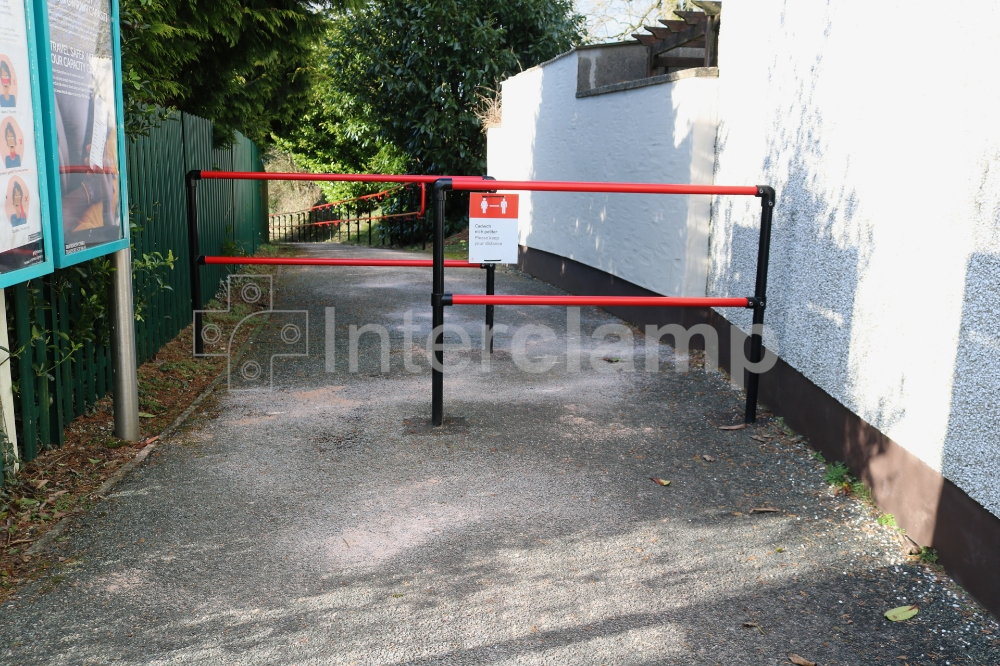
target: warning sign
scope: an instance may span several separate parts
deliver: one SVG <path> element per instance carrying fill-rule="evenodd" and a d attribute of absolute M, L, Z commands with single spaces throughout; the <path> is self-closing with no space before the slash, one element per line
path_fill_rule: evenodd
<path fill-rule="evenodd" d="M 513 264 L 517 263 L 518 247 L 518 195 L 501 193 L 494 194 L 480 193 L 470 193 L 469 263 L 494 263 Z"/>

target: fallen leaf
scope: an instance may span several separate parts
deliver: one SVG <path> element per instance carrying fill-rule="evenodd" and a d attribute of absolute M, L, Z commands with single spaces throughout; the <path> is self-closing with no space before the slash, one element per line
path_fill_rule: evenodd
<path fill-rule="evenodd" d="M 60 511 L 58 511 L 53 514 L 53 520 L 57 520 L 66 515 L 67 515 L 66 512 Z"/>
<path fill-rule="evenodd" d="M 788 656 L 789 661 L 797 666 L 817 666 L 816 662 L 811 661 L 804 658 L 794 653 L 790 653 L 786 656 Z"/>
<path fill-rule="evenodd" d="M 41 489 L 50 482 L 47 479 L 46 480 L 42 480 L 34 482 L 33 485 L 34 485 L 36 489 Z"/>
<path fill-rule="evenodd" d="M 704 455 L 704 454 L 700 457 L 707 462 L 714 462 L 715 458 L 709 455 Z"/>
<path fill-rule="evenodd" d="M 670 482 L 672 481 L 659 478 L 651 477 L 651 480 L 658 484 L 659 485 L 664 486 L 668 486 L 672 483 Z"/>
<path fill-rule="evenodd" d="M 737 516 L 741 516 L 745 515 L 741 512 L 737 511 L 738 512 L 733 512 L 733 514 L 731 515 Z"/>
<path fill-rule="evenodd" d="M 147 438 L 138 443 L 141 447 L 152 443 L 157 441 L 159 437 L 158 435 L 147 437 Z"/>
<path fill-rule="evenodd" d="M 138 412 L 138 416 L 141 418 L 155 418 L 155 415 L 147 412 L 140 412 L 142 411 Z"/>
<path fill-rule="evenodd" d="M 758 513 L 775 513 L 780 512 L 780 509 L 768 507 L 759 507 L 753 508 L 750 512 L 751 514 Z"/>
<path fill-rule="evenodd" d="M 765 633 L 759 625 L 758 623 L 752 622 L 743 622 L 742 626 L 745 628 L 755 628 L 762 634 L 760 635 L 765 635 Z"/>
<path fill-rule="evenodd" d="M 900 622 L 911 618 L 918 614 L 918 606 L 914 603 L 913 605 L 897 607 L 888 611 L 884 614 L 887 619 L 894 622 Z"/>
<path fill-rule="evenodd" d="M 719 429 L 729 431 L 745 429 L 747 424 L 743 424 L 734 425 L 728 426 L 720 426 Z"/>
<path fill-rule="evenodd" d="M 757 435 L 752 435 L 751 438 L 757 441 L 765 443 L 769 441 L 767 438 Z"/>
<path fill-rule="evenodd" d="M 101 461 L 97 459 L 90 458 L 88 459 L 91 464 L 99 464 Z"/>

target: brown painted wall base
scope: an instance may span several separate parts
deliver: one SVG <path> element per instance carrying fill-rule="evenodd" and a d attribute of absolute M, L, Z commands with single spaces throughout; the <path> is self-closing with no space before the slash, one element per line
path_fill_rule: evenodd
<path fill-rule="evenodd" d="M 996 572 L 1000 557 L 1000 520 L 936 471 L 847 408 L 780 358 L 776 366 L 760 378 L 760 401 L 803 436 L 829 460 L 842 460 L 871 488 L 875 502 L 882 511 L 892 514 L 913 540 L 936 549 L 949 574 L 992 613 L 1000 618 L 1000 575 Z M 584 264 L 540 250 L 520 246 L 519 269 L 571 293 L 582 295 L 658 295 L 651 291 Z M 679 323 L 687 327 L 700 323 L 710 323 L 719 333 L 721 367 L 730 370 L 730 323 L 713 310 L 685 308 L 607 308 L 613 314 L 635 325 Z"/>

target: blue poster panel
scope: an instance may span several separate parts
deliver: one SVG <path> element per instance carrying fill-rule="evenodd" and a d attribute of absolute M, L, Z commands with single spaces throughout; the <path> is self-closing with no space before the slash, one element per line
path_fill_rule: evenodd
<path fill-rule="evenodd" d="M 39 111 L 39 81 L 34 62 L 35 47 L 30 5 L 24 0 L 0 0 L 0 134 L 3 138 L 0 172 L 0 196 L 4 197 L 0 221 L 0 287 L 9 286 L 52 271 L 52 260 L 47 235 L 49 225 L 45 178 L 45 163 Z"/>
<path fill-rule="evenodd" d="M 56 149 L 51 160 L 50 193 L 55 203 L 54 228 L 56 267 L 67 266 L 126 247 L 128 243 L 127 203 L 123 170 L 124 155 L 117 3 L 107 0 L 44 0 L 36 4 L 44 14 L 42 52 L 48 81 L 46 108 L 47 139 Z"/>

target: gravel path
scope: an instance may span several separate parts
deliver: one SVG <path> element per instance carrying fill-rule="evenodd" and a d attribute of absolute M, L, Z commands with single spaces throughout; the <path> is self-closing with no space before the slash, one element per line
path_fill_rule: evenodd
<path fill-rule="evenodd" d="M 807 447 L 773 421 L 735 432 L 717 428 L 740 420 L 741 400 L 723 376 L 696 368 L 675 373 L 671 348 L 659 347 L 660 373 L 643 373 L 643 336 L 636 334 L 635 373 L 624 350 L 599 346 L 589 333 L 617 320 L 598 309 L 582 309 L 581 372 L 568 367 L 565 308 L 498 308 L 497 321 L 512 328 L 499 334 L 491 371 L 486 372 L 479 351 L 462 354 L 469 366 L 445 377 L 446 428 L 428 428 L 430 376 L 424 351 L 430 327 L 429 269 L 291 268 L 283 270 L 277 282 L 277 308 L 309 311 L 309 356 L 276 359 L 273 390 L 222 391 L 56 545 L 62 564 L 0 609 L 0 658 L 11 664 L 327 664 L 784 664 L 790 652 L 821 664 L 1000 664 L 1000 629 L 943 575 L 907 562 L 892 531 L 878 526 L 861 502 L 831 493 Z M 529 362 L 554 354 L 557 363 L 547 372 L 529 373 L 516 367 L 510 351 L 513 336 L 528 323 L 548 325 L 557 336 L 528 341 Z M 349 325 L 382 324 L 390 331 L 390 373 L 381 374 L 377 334 L 361 337 L 359 372 L 349 373 Z M 558 293 L 552 287 L 512 270 L 500 270 L 497 279 L 499 293 Z M 267 369 L 270 355 L 281 349 L 280 330 L 273 322 L 264 327 L 248 357 Z M 481 345 L 481 307 L 454 307 L 445 317 L 468 328 L 474 349 Z M 336 307 L 336 373 L 325 367 L 325 307 Z M 482 292 L 483 272 L 449 271 L 448 291 Z M 882 613 L 905 603 L 919 603 L 920 615 L 904 623 L 888 623 Z M 302 250 L 316 256 L 379 253 L 336 245 L 308 245 Z M 404 317 L 412 312 L 415 373 L 406 371 Z M 670 479 L 664 488 L 649 477 Z M 779 512 L 750 513 L 763 506 Z"/>

